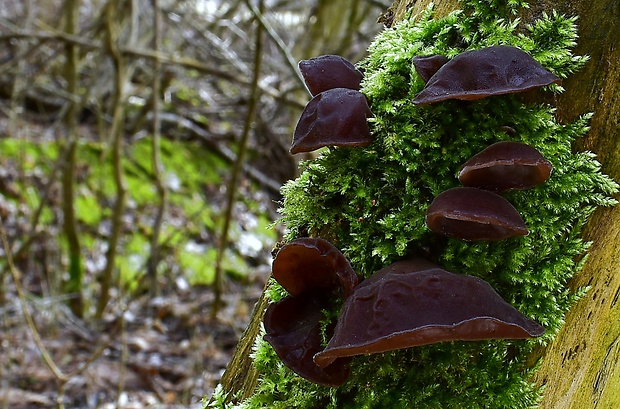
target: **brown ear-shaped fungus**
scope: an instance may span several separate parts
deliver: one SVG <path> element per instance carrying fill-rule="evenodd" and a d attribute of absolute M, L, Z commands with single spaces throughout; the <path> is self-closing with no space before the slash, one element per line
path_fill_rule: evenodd
<path fill-rule="evenodd" d="M 358 277 L 345 256 L 332 244 L 328 241 L 320 238 L 306 238 L 297 239 L 282 247 L 277 254 L 272 265 L 272 275 L 292 296 L 297 296 L 309 291 L 321 290 L 325 292 L 340 292 L 345 298 L 349 296 L 358 282 Z"/>
<path fill-rule="evenodd" d="M 264 325 L 266 332 L 264 339 L 272 345 L 278 356 L 286 366 L 302 377 L 312 382 L 328 386 L 341 386 L 349 376 L 349 359 L 341 359 L 328 366 L 320 367 L 314 363 L 313 356 L 324 349 L 321 343 L 321 322 L 324 318 L 322 311 L 324 307 L 323 298 L 319 295 L 311 293 L 306 293 L 297 297 L 288 296 L 278 302 L 269 305 L 264 316 Z"/>
<path fill-rule="evenodd" d="M 293 154 L 312 151 L 325 146 L 366 146 L 373 142 L 367 120 L 372 114 L 365 96 L 358 91 L 344 88 L 335 88 L 319 93 L 305 107 L 295 129 L 292 145 L 290 152 Z"/>
<path fill-rule="evenodd" d="M 417 260 L 397 262 L 379 271 L 358 286 L 351 297 L 346 300 L 332 338 L 325 349 L 313 357 L 318 366 L 328 366 L 338 358 L 362 354 L 377 353 L 446 341 L 467 341 L 491 339 L 522 339 L 541 336 L 544 332 L 544 328 L 523 315 L 503 300 L 488 283 L 476 277 L 451 273 L 436 266 L 421 266 Z"/>
<path fill-rule="evenodd" d="M 448 58 L 442 55 L 432 55 L 434 56 L 422 57 L 414 57 L 413 62 L 416 72 L 421 76 L 424 82 L 429 82 L 428 81 L 442 66 L 446 64 L 449 60 Z"/>
<path fill-rule="evenodd" d="M 361 81 L 363 77 L 362 73 L 356 69 L 354 65 L 343 57 L 335 55 L 324 55 L 306 60 L 301 60 L 298 65 L 301 73 L 306 83 L 308 89 L 313 96 L 329 89 L 338 88 L 347 88 L 355 90 L 359 90 Z"/>
<path fill-rule="evenodd" d="M 425 87 L 415 98 L 413 102 L 417 105 L 426 105 L 450 99 L 469 100 L 475 100 L 494 95 L 522 92 L 531 89 L 560 82 L 559 78 L 544 68 L 527 53 L 515 47 L 509 46 L 493 46 L 487 48 L 465 52 L 455 57 L 440 68 L 428 81 Z"/>
<path fill-rule="evenodd" d="M 549 178 L 552 171 L 552 165 L 534 148 L 524 143 L 503 141 L 491 145 L 475 155 L 464 164 L 458 175 L 459 180 L 463 185 L 501 192 L 517 189 L 527 189 L 543 183 Z"/>
<path fill-rule="evenodd" d="M 468 241 L 493 241 L 506 239 L 515 236 L 527 235 L 528 231 L 518 211 L 503 197 L 490 191 L 469 187 L 455 187 L 439 194 L 428 207 L 426 217 L 426 223 L 430 230 L 436 233 Z"/>

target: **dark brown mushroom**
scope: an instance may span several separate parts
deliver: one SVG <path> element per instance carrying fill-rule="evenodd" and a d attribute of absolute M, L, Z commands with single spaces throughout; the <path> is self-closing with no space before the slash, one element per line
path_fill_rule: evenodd
<path fill-rule="evenodd" d="M 293 154 L 312 151 L 325 146 L 366 146 L 373 142 L 367 119 L 372 115 L 366 97 L 358 91 L 344 88 L 335 88 L 319 93 L 305 107 L 295 129 L 292 145 L 290 152 Z"/>
<path fill-rule="evenodd" d="M 489 146 L 468 160 L 462 167 L 458 176 L 460 182 L 465 186 L 476 187 L 497 192 L 502 192 L 517 189 L 527 189 L 543 183 L 549 178 L 552 171 L 552 166 L 542 155 L 538 150 L 524 143 L 506 141 L 502 141 Z"/>
<path fill-rule="evenodd" d="M 341 386 L 349 376 L 349 359 L 338 359 L 329 366 L 319 367 L 314 363 L 313 356 L 323 350 L 321 331 L 321 321 L 325 319 L 322 311 L 324 307 L 324 295 L 308 292 L 300 296 L 294 297 L 288 296 L 278 302 L 269 305 L 264 316 L 264 325 L 266 333 L 264 339 L 272 345 L 278 356 L 286 366 L 305 379 L 318 384 L 329 386 Z"/>
<path fill-rule="evenodd" d="M 531 89 L 560 82 L 559 78 L 544 68 L 527 53 L 515 47 L 509 46 L 493 46 L 487 48 L 465 52 L 455 57 L 440 68 L 428 81 L 425 87 L 415 98 L 413 102 L 417 105 L 426 105 L 450 99 L 469 100 L 475 100 L 494 95 L 522 92 Z"/>
<path fill-rule="evenodd" d="M 306 60 L 301 60 L 298 65 L 301 73 L 306 83 L 307 88 L 313 96 L 329 89 L 338 88 L 346 88 L 355 90 L 359 90 L 361 81 L 363 77 L 362 73 L 356 69 L 354 65 L 343 57 L 335 55 L 323 55 Z"/>
<path fill-rule="evenodd" d="M 522 314 L 503 300 L 488 283 L 476 277 L 451 273 L 428 263 L 415 259 L 395 263 L 381 270 L 360 284 L 345 302 L 333 335 L 326 348 L 314 356 L 314 362 L 321 367 L 326 367 L 339 358 L 363 354 L 377 353 L 446 341 L 467 341 L 493 339 L 521 339 L 537 337 L 544 333 L 544 328 Z"/>
<path fill-rule="evenodd" d="M 468 241 L 493 241 L 506 239 L 515 236 L 527 235 L 528 231 L 518 211 L 503 197 L 490 191 L 469 187 L 456 187 L 443 192 L 436 197 L 427 209 L 426 223 L 430 230 L 436 233 Z"/>
<path fill-rule="evenodd" d="M 426 83 L 442 66 L 446 64 L 449 60 L 448 58 L 442 55 L 432 55 L 434 56 L 420 57 L 414 57 L 413 62 L 416 72 L 419 74 Z"/>
<path fill-rule="evenodd" d="M 272 267 L 273 278 L 293 296 L 297 296 L 309 291 L 322 290 L 323 292 L 338 293 L 345 297 L 349 296 L 358 282 L 358 277 L 345 256 L 329 241 L 319 238 L 310 238 L 306 237 L 294 240 L 280 249 L 275 258 Z"/>

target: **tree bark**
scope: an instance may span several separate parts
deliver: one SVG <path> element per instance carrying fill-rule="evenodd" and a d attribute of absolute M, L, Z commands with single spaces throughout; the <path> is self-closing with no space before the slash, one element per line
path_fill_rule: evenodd
<path fill-rule="evenodd" d="M 585 238 L 593 243 L 584 267 L 571 283 L 571 287 L 591 286 L 589 292 L 567 313 L 565 326 L 548 347 L 532 357 L 532 361 L 540 359 L 541 365 L 535 376 L 536 383 L 546 387 L 540 408 L 586 409 L 619 407 L 620 401 L 620 287 L 620 206 L 598 209 L 590 219 L 584 231 Z M 620 40 L 620 0 L 552 0 L 533 4 L 519 16 L 526 25 L 544 13 L 550 14 L 555 10 L 569 16 L 578 16 L 580 38 L 575 51 L 579 55 L 590 55 L 590 60 L 583 69 L 562 83 L 567 92 L 555 97 L 553 104 L 557 106 L 557 116 L 560 122 L 567 123 L 588 112 L 594 112 L 590 132 L 575 144 L 575 149 L 594 151 L 603 166 L 603 172 L 620 182 L 620 151 L 616 148 L 620 143 L 620 64 L 620 48 L 618 44 Z M 223 390 L 238 393 L 240 398 L 250 396 L 257 383 L 258 375 L 251 365 L 250 353 L 267 303 L 263 296 L 257 304 L 250 324 L 242 338 L 222 380 Z M 403 19 L 406 10 L 412 9 L 414 15 L 426 9 L 431 0 L 396 0 L 387 14 L 394 23 Z M 457 0 L 435 0 L 435 13 L 439 18 L 461 6 Z"/>

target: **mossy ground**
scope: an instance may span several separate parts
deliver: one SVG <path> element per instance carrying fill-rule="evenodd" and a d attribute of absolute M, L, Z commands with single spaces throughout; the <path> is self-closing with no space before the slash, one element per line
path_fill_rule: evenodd
<path fill-rule="evenodd" d="M 425 254 L 450 271 L 478 276 L 489 282 L 504 299 L 546 328 L 546 334 L 538 340 L 451 342 L 355 358 L 351 377 L 341 388 L 320 387 L 302 379 L 283 366 L 270 346 L 259 335 L 253 360 L 262 377 L 256 394 L 234 407 L 241 408 L 535 408 L 541 393 L 528 379 L 537 366 L 528 363 L 526 358 L 536 344 L 546 344 L 562 326 L 564 314 L 580 294 L 572 293 L 565 284 L 578 271 L 588 244 L 581 239 L 581 229 L 595 207 L 615 204 L 611 196 L 618 186 L 602 173 L 592 153 L 571 151 L 571 142 L 587 133 L 588 114 L 568 125 L 556 122 L 552 106 L 530 103 L 521 95 L 496 96 L 477 101 L 451 101 L 423 107 L 413 106 L 412 99 L 425 86 L 412 65 L 412 57 L 440 54 L 452 57 L 461 52 L 499 44 L 518 46 L 563 79 L 583 65 L 587 58 L 571 54 L 576 40 L 575 20 L 555 14 L 544 16 L 532 26 L 524 27 L 513 16 L 516 9 L 526 4 L 513 1 L 464 1 L 463 10 L 435 20 L 430 9 L 419 20 L 408 19 L 381 33 L 369 47 L 369 56 L 361 65 L 365 72 L 362 92 L 368 97 L 374 117 L 371 121 L 375 142 L 367 148 L 327 148 L 317 159 L 303 163 L 301 176 L 283 187 L 282 223 L 289 229 L 288 239 L 304 236 L 320 236 L 333 242 L 347 255 L 356 271 L 367 276 L 394 261 L 413 254 Z M 509 192 L 505 196 L 521 214 L 530 231 L 528 236 L 497 242 L 467 242 L 439 237 L 428 230 L 424 223 L 426 209 L 432 199 L 442 191 L 458 185 L 457 172 L 462 164 L 481 149 L 499 140 L 516 140 L 535 146 L 555 167 L 548 182 L 530 190 Z M 274 282 L 269 295 L 275 301 L 284 294 Z M 224 407 L 224 396 L 215 394 L 214 407 Z M 545 92 L 562 92 L 556 85 Z M 505 132 L 506 126 L 516 130 L 515 134 Z"/>

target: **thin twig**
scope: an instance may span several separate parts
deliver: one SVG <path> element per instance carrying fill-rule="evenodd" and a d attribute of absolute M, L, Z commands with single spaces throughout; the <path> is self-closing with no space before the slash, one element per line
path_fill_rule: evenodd
<path fill-rule="evenodd" d="M 215 297 L 212 312 L 212 317 L 215 318 L 221 306 L 221 302 L 223 290 L 223 277 L 222 266 L 223 260 L 228 243 L 228 237 L 234 204 L 236 200 L 236 191 L 239 179 L 243 166 L 244 158 L 258 102 L 260 98 L 260 90 L 258 85 L 262 60 L 262 50 L 263 44 L 262 35 L 264 27 L 262 24 L 257 24 L 254 56 L 253 79 L 250 94 L 249 104 L 239 145 L 239 152 L 233 168 L 232 175 L 227 187 L 227 199 L 222 228 L 219 239 L 218 251 L 216 260 L 214 288 Z M 263 0 L 259 0 L 259 7 L 256 11 L 261 15 L 263 6 Z"/>
<path fill-rule="evenodd" d="M 159 250 L 160 250 L 159 241 L 167 200 L 167 190 L 162 178 L 163 167 L 160 156 L 161 146 L 160 121 L 161 105 L 160 101 L 161 81 L 161 64 L 158 58 L 153 58 L 152 98 L 153 102 L 152 139 L 152 163 L 154 182 L 159 198 L 151 239 L 151 248 L 147 270 L 147 275 L 150 281 L 149 285 L 151 296 L 156 296 L 158 287 L 157 284 L 157 267 L 160 259 Z M 161 17 L 159 5 L 159 0 L 152 0 L 153 14 L 153 51 L 159 52 L 161 45 Z"/>
<path fill-rule="evenodd" d="M 111 57 L 114 66 L 115 88 L 113 107 L 112 124 L 110 130 L 112 148 L 112 162 L 114 178 L 116 189 L 116 199 L 111 218 L 111 228 L 106 255 L 106 263 L 101 275 L 101 293 L 98 300 L 95 318 L 101 318 L 109 300 L 109 293 L 113 283 L 113 276 L 116 263 L 117 250 L 120 239 L 127 188 L 122 165 L 123 130 L 125 114 L 124 100 L 126 83 L 125 63 L 117 43 L 120 30 L 114 23 L 118 19 L 117 1 L 110 1 L 106 6 L 106 37 L 108 52 Z"/>

